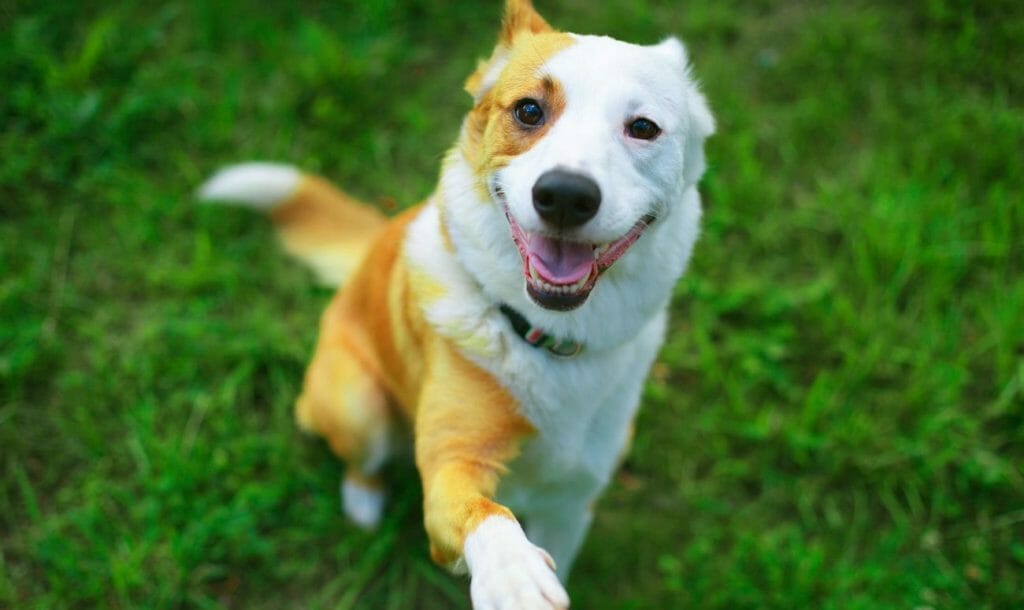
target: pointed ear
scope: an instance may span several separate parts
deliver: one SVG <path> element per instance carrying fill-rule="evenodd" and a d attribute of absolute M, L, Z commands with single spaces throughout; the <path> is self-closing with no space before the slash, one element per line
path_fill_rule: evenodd
<path fill-rule="evenodd" d="M 670 36 L 661 41 L 660 43 L 653 45 L 653 49 L 668 60 L 677 63 L 685 68 L 688 63 L 687 54 L 683 43 L 676 37 Z"/>
<path fill-rule="evenodd" d="M 689 184 L 697 184 L 706 169 L 706 161 L 704 151 L 704 141 L 715 132 L 715 122 L 708 105 L 705 97 L 699 90 L 696 83 L 691 81 L 688 88 L 687 103 L 689 126 L 685 144 L 684 157 L 684 180 Z"/>
<path fill-rule="evenodd" d="M 688 126 L 684 154 L 684 180 L 689 184 L 695 184 L 703 174 L 706 168 L 706 162 L 703 147 L 704 141 L 715 132 L 715 122 L 704 95 L 700 91 L 696 82 L 692 77 L 687 51 L 681 41 L 674 37 L 670 37 L 653 46 L 654 50 L 674 64 L 683 73 L 686 85 L 686 99 Z"/>
<path fill-rule="evenodd" d="M 499 45 L 510 46 L 516 37 L 522 33 L 538 34 L 553 31 L 552 27 L 536 12 L 530 0 L 507 0 L 502 29 L 499 38 Z"/>
<path fill-rule="evenodd" d="M 507 61 L 509 52 L 516 38 L 525 32 L 533 35 L 555 31 L 536 11 L 530 0 L 507 0 L 503 20 L 496 47 L 489 59 L 479 61 L 476 70 L 465 82 L 465 89 L 473 96 L 475 101 L 479 101 L 493 85 Z"/>

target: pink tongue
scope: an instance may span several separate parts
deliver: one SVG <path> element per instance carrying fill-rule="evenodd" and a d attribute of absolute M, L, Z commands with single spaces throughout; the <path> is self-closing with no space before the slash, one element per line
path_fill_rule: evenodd
<path fill-rule="evenodd" d="M 593 246 L 585 244 L 550 238 L 540 235 L 534 235 L 530 240 L 527 248 L 531 262 L 540 277 L 549 283 L 559 285 L 572 284 L 589 275 L 595 264 L 593 252 Z"/>

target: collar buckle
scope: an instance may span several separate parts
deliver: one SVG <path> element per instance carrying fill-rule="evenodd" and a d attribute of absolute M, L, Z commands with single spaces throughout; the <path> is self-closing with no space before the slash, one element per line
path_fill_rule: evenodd
<path fill-rule="evenodd" d="M 542 347 L 555 357 L 567 359 L 577 356 L 583 349 L 583 343 L 569 339 L 558 339 L 546 333 L 541 329 L 532 325 L 522 314 L 505 304 L 499 304 L 499 310 L 507 318 L 516 334 L 527 343 L 534 347 Z"/>
<path fill-rule="evenodd" d="M 583 344 L 575 341 L 556 341 L 554 344 L 546 346 L 549 353 L 559 358 L 568 359 L 577 356 L 583 349 Z"/>

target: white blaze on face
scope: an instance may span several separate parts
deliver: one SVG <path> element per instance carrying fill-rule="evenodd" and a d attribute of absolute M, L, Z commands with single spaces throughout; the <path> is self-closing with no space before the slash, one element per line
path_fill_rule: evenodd
<path fill-rule="evenodd" d="M 499 171 L 500 183 L 505 186 L 509 208 L 516 221 L 528 233 L 547 230 L 533 207 L 532 187 L 544 172 L 557 168 L 590 176 L 601 189 L 601 204 L 596 216 L 581 227 L 564 233 L 566 238 L 602 245 L 623 237 L 644 215 L 662 216 L 670 211 L 671 198 L 682 194 L 687 164 L 699 165 L 693 181 L 704 168 L 699 144 L 714 129 L 704 101 L 689 76 L 685 52 L 681 44 L 673 38 L 654 46 L 633 45 L 605 37 L 575 36 L 576 43 L 554 55 L 540 70 L 538 77 L 549 77 L 560 85 L 565 97 L 565 109 L 540 141 Z M 626 126 L 640 117 L 654 122 L 660 129 L 659 136 L 649 141 L 629 136 Z M 698 137 L 700 142 L 694 148 L 687 143 Z"/>

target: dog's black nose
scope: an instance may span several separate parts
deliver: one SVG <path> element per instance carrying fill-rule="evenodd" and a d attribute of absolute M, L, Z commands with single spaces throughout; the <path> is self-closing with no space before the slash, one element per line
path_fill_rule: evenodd
<path fill-rule="evenodd" d="M 558 169 L 545 172 L 538 179 L 532 189 L 534 208 L 543 220 L 558 228 L 571 228 L 584 224 L 596 214 L 601 200 L 601 190 L 594 180 L 584 175 L 563 170 Z"/>

